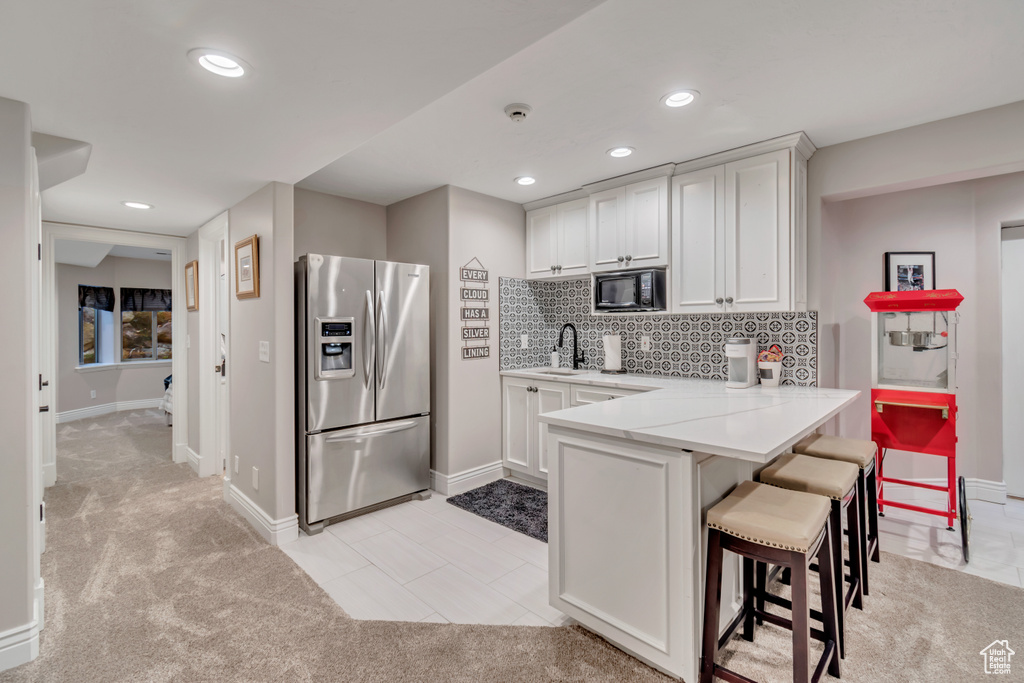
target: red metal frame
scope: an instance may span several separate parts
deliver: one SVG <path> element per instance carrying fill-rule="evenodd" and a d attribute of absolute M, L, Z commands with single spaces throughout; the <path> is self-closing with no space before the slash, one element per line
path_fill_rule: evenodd
<path fill-rule="evenodd" d="M 883 513 L 886 505 L 947 518 L 947 527 L 952 528 L 957 518 L 956 429 L 957 407 L 955 394 L 883 389 L 872 389 L 871 396 L 872 440 L 876 443 L 877 497 L 879 512 Z M 884 453 L 888 448 L 945 457 L 947 461 L 947 486 L 928 484 L 884 476 Z M 873 292 L 864 301 L 873 312 L 890 311 L 954 311 L 964 298 L 955 290 L 927 290 L 911 292 Z M 886 482 L 948 493 L 946 509 L 937 509 L 884 499 L 884 486 Z"/>

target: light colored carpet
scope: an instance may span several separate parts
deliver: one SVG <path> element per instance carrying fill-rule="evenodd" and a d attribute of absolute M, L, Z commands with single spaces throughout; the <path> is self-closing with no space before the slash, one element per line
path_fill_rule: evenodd
<path fill-rule="evenodd" d="M 507 627 L 353 621 L 281 551 L 267 544 L 222 500 L 221 479 L 198 480 L 187 467 L 164 460 L 111 477 L 96 477 L 60 484 L 47 491 L 49 540 L 42 567 L 46 585 L 46 624 L 37 661 L 0 674 L 0 682 L 49 681 L 101 682 L 183 681 L 664 681 L 668 679 L 578 627 Z M 868 612 L 851 614 L 849 657 L 844 663 L 844 681 L 967 681 L 983 679 L 980 650 L 996 638 L 1024 644 L 1024 591 L 897 556 L 885 554 L 881 565 L 872 565 L 872 594 L 867 600 Z M 732 642 L 729 665 L 760 681 L 789 681 L 791 669 L 789 633 L 766 625 L 753 644 Z"/>
<path fill-rule="evenodd" d="M 57 425 L 57 483 L 61 484 L 81 481 L 92 478 L 118 476 L 130 471 L 170 462 L 172 458 L 172 428 L 168 426 L 163 412 L 155 409 L 116 412 L 106 415 L 69 422 Z"/>

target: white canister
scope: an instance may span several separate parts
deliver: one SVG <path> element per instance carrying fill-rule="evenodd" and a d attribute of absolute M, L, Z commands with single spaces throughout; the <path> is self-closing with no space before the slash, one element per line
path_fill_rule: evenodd
<path fill-rule="evenodd" d="M 781 376 L 782 366 L 782 361 L 759 361 L 758 364 L 761 385 L 767 387 L 778 387 Z"/>

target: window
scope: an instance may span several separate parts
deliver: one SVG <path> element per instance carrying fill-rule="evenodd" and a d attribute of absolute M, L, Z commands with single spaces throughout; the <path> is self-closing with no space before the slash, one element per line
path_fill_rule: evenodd
<path fill-rule="evenodd" d="M 111 330 L 112 330 L 112 313 L 114 306 L 114 293 L 112 288 L 79 285 L 79 361 L 81 365 L 113 362 Z"/>
<path fill-rule="evenodd" d="M 172 358 L 172 337 L 171 290 L 121 288 L 121 361 L 126 362 L 144 360 L 163 360 Z"/>

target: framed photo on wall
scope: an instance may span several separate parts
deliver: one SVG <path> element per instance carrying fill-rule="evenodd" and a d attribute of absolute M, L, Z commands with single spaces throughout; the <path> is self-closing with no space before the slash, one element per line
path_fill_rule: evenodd
<path fill-rule="evenodd" d="M 885 291 L 908 291 L 931 290 L 935 289 L 935 252 L 885 252 Z"/>
<path fill-rule="evenodd" d="M 236 299 L 259 298 L 259 248 L 257 235 L 253 235 L 240 241 L 235 244 L 235 265 Z"/>
<path fill-rule="evenodd" d="M 198 311 L 198 274 L 197 270 L 198 262 L 196 259 L 186 264 L 185 269 L 185 283 L 186 305 L 188 311 Z"/>

